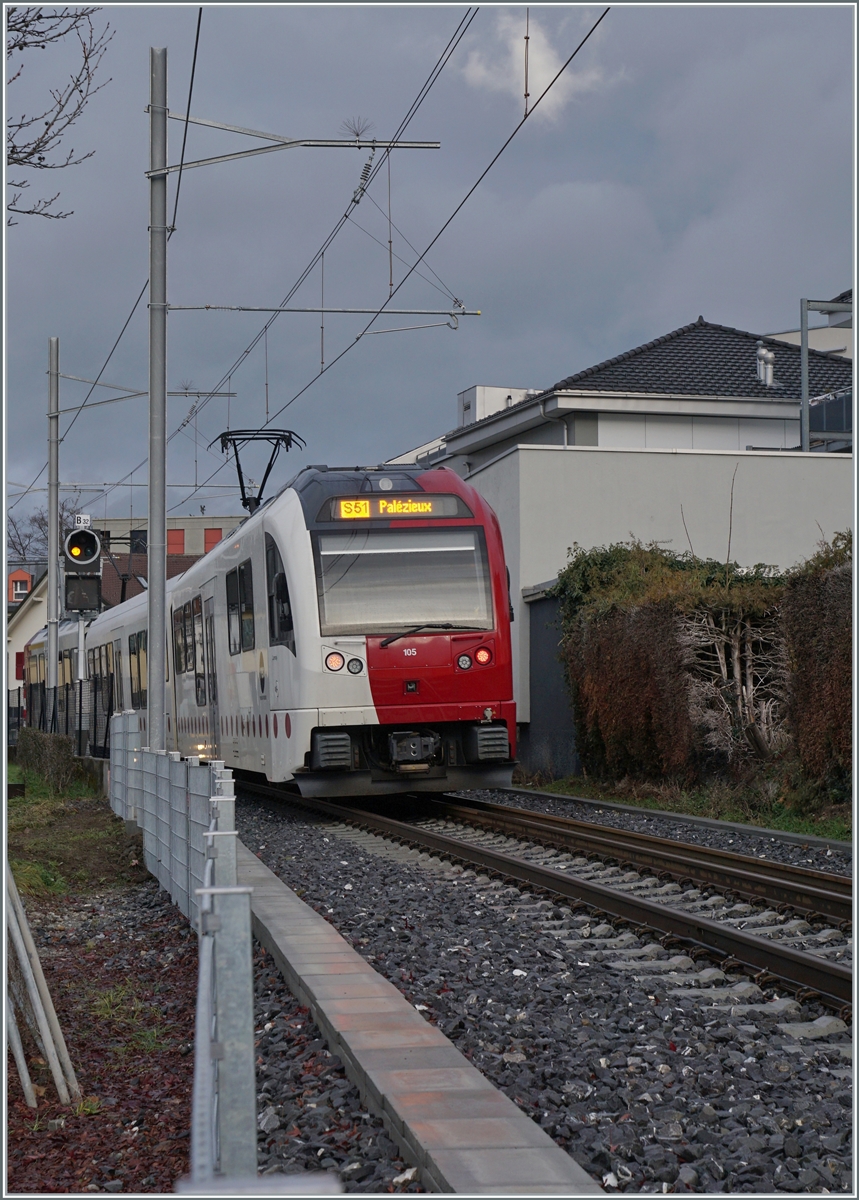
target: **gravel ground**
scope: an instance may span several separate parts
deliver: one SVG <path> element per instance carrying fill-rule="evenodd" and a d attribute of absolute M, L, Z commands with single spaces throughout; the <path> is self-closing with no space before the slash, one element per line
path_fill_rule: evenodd
<path fill-rule="evenodd" d="M 643 809 L 630 813 L 579 801 L 571 797 L 536 795 L 524 792 L 475 791 L 469 794 L 480 800 L 637 832 L 652 834 L 673 840 L 687 842 L 797 866 L 848 876 L 852 876 L 852 856 L 838 849 L 787 842 L 771 835 L 751 833 L 726 825 L 724 829 L 715 829 L 684 821 L 683 816 L 655 816 Z"/>
<path fill-rule="evenodd" d="M 84 1101 L 67 1109 L 59 1104 L 50 1074 L 25 1026 L 21 1031 L 40 1105 L 34 1112 L 24 1104 L 13 1059 L 9 1054 L 9 1103 L 7 1115 L 7 1185 L 10 1192 L 172 1192 L 176 1180 L 188 1171 L 193 1029 L 197 970 L 196 940 L 183 917 L 152 879 L 131 889 L 78 896 L 63 895 L 37 901 L 24 896 L 24 904 Z"/>
<path fill-rule="evenodd" d="M 198 941 L 185 918 L 152 879 L 132 889 L 25 903 L 36 943 L 85 1101 L 82 1106 L 62 1107 L 35 1045 L 24 1030 L 32 1076 L 40 1097 L 35 1113 L 22 1102 L 14 1061 L 9 1056 L 8 1185 L 11 1192 L 172 1192 L 177 1179 L 188 1173 Z M 345 1192 L 418 1192 L 424 1190 L 379 1121 L 366 1111 L 337 1058 L 329 1054 L 306 1009 L 298 1005 L 266 951 L 256 945 L 254 959 L 258 1069 L 259 1171 L 263 1173 L 336 1172 Z"/>
<path fill-rule="evenodd" d="M 343 935 L 472 1061 L 610 1190 L 634 1192 L 850 1192 L 850 1032 L 817 1005 L 798 1006 L 768 990 L 764 996 L 748 979 L 700 969 L 649 938 L 595 924 L 593 916 L 555 905 L 331 822 L 317 821 L 280 803 L 243 796 L 236 810 L 243 842 L 340 930 Z M 779 1026 L 820 1020 L 809 1039 Z"/>
<path fill-rule="evenodd" d="M 383 1193 L 424 1191 L 416 1179 L 417 1172 L 399 1156 L 398 1149 L 386 1134 L 383 1124 L 362 1106 L 357 1089 L 349 1082 L 339 1058 L 329 1052 L 307 1009 L 298 1005 L 266 950 L 256 946 L 255 978 L 258 1066 L 259 1172 L 294 1174 L 305 1171 L 329 1171 L 338 1175 L 345 1192 Z"/>

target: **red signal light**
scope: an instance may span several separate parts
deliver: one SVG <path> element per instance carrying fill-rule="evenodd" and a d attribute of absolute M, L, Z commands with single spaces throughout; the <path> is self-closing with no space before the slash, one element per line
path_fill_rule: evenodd
<path fill-rule="evenodd" d="M 487 647 L 480 647 L 475 653 L 475 659 L 479 665 L 486 665 L 491 662 L 492 658 L 491 650 Z"/>

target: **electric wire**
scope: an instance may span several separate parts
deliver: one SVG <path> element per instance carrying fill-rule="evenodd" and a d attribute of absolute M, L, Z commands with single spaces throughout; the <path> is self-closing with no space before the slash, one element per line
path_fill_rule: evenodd
<path fill-rule="evenodd" d="M 278 417 L 310 388 L 322 375 L 326 373 L 358 343 L 388 306 L 395 295 L 415 271 L 473 194 L 523 126 L 593 34 L 611 9 L 609 5 L 598 18 L 531 107 L 528 112 L 519 122 L 469 190 L 437 232 L 418 259 L 360 333 L 328 364 L 323 368 L 298 392 L 275 413 L 271 417 L 269 423 Z M 223 464 L 203 482 L 207 483 L 227 464 Z M 194 497 L 192 493 L 173 508 L 186 504 Z"/>
<path fill-rule="evenodd" d="M 445 285 L 440 286 L 427 276 L 417 272 L 418 277 L 420 278 L 453 303 L 457 303 L 457 299 L 450 290 L 445 290 Z M 379 239 L 363 226 L 353 219 L 355 218 L 350 216 L 350 223 L 367 236 L 383 249 L 387 249 L 386 244 Z M 405 266 L 408 267 L 409 263 L 394 251 L 392 256 Z M 401 236 L 403 236 L 394 224 L 393 226 Z"/>
<path fill-rule="evenodd" d="M 479 7 L 467 10 L 410 107 L 390 140 L 394 143 L 401 138 L 478 13 Z M 374 179 L 385 164 L 391 152 L 391 147 L 385 149 L 367 179 L 355 193 L 345 212 L 339 219 L 280 303 L 280 307 L 286 306 L 321 260 L 322 255 L 327 251 Z M 270 317 L 230 368 L 207 396 L 197 403 L 199 412 L 218 392 L 227 377 L 240 368 L 281 314 L 275 313 Z"/>
<path fill-rule="evenodd" d="M 603 12 L 576 48 L 543 91 L 529 111 L 520 121 L 484 170 L 432 239 L 417 261 L 410 269 L 360 333 L 328 364 L 270 418 L 275 419 L 311 387 L 321 375 L 325 373 L 349 352 L 357 344 L 387 307 L 390 302 L 443 234 L 526 122 L 603 20 L 610 10 L 610 5 Z"/>
<path fill-rule="evenodd" d="M 418 111 L 479 11 L 479 6 L 468 8 L 402 120 L 391 141 L 396 142 L 403 134 Z M 168 444 L 189 424 L 195 414 L 204 408 L 219 392 L 224 383 L 243 364 L 265 335 L 280 314 L 275 313 L 265 324 L 231 367 L 202 401 L 197 403 L 176 429 L 166 439 Z M 347 209 L 289 291 L 280 306 L 285 306 L 305 281 L 342 228 L 358 201 L 354 197 Z M 98 382 L 148 286 L 148 278 L 121 332 L 97 378 Z M 392 149 L 387 147 L 362 187 L 362 195 L 384 165 Z M 116 483 L 104 491 L 104 496 L 121 486 L 149 461 L 147 456 Z M 187 113 L 189 113 L 200 27 L 200 9 L 198 21 Z M 203 486 L 231 461 L 231 455 L 199 486 Z M 66 434 L 92 394 L 92 388 L 67 428 Z M 31 484 L 31 489 L 46 469 L 47 462 Z M 172 505 L 169 511 L 173 511 L 188 502 L 184 499 L 180 504 Z M 20 503 L 26 492 L 15 503 Z M 193 491 L 187 499 L 193 498 Z M 183 157 L 185 144 L 183 137 Z M 181 163 L 179 176 L 181 180 Z M 185 131 L 188 123 L 186 118 Z"/>
<path fill-rule="evenodd" d="M 198 10 L 198 16 L 190 77 L 188 99 L 186 110 L 186 118 L 184 123 L 182 144 L 172 220 L 168 233 L 168 240 L 175 230 L 185 154 L 195 74 L 203 9 L 201 5 Z"/>

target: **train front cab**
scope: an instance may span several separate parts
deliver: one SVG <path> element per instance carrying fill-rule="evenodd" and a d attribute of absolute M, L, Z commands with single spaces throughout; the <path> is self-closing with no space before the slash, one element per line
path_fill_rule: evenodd
<path fill-rule="evenodd" d="M 515 754 L 515 708 L 512 697 L 509 594 L 498 520 L 479 495 L 448 469 L 412 473 L 379 470 L 356 473 L 309 472 L 295 480 L 311 539 L 320 635 L 318 721 L 309 731 L 309 746 L 292 773 L 301 793 L 310 796 L 377 794 L 509 786 Z"/>

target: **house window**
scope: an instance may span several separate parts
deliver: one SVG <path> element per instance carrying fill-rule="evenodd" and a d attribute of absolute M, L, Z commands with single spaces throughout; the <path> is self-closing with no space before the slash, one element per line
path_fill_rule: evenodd
<path fill-rule="evenodd" d="M 218 528 L 208 528 L 204 530 L 204 552 L 207 553 L 216 547 L 222 539 L 222 529 Z"/>
<path fill-rule="evenodd" d="M 13 581 L 13 601 L 23 600 L 29 592 L 29 580 L 25 579 L 18 579 Z"/>
<path fill-rule="evenodd" d="M 167 531 L 167 555 L 183 555 L 185 552 L 185 533 L 184 529 L 171 529 Z"/>

